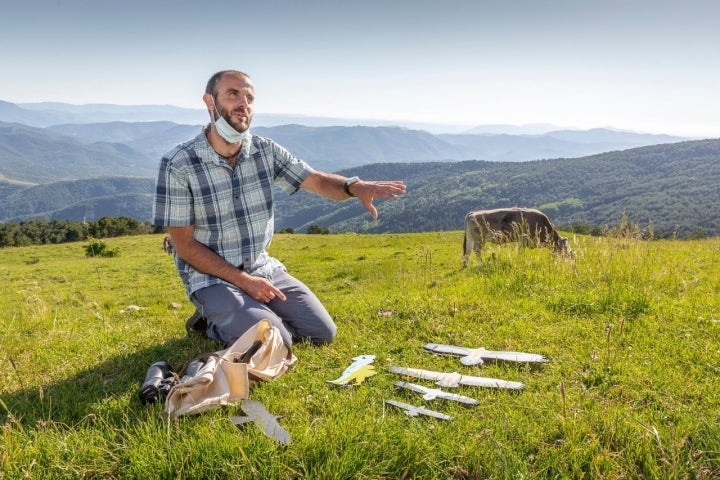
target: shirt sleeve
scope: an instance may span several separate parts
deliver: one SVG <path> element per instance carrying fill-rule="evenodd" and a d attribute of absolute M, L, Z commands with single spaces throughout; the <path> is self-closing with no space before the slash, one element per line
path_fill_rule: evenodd
<path fill-rule="evenodd" d="M 187 175 L 182 168 L 178 167 L 171 157 L 163 157 L 160 166 L 155 190 L 153 208 L 153 222 L 154 226 L 175 227 L 189 226 L 194 224 L 194 218 L 193 199 Z"/>
<path fill-rule="evenodd" d="M 275 183 L 283 189 L 287 194 L 292 194 L 299 190 L 301 184 L 314 170 L 310 165 L 294 156 L 283 147 L 273 142 L 274 169 L 275 173 Z"/>

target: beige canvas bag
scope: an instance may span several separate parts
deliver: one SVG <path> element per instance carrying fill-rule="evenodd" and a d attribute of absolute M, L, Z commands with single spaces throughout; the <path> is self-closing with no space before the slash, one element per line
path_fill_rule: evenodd
<path fill-rule="evenodd" d="M 249 397 L 250 382 L 258 380 L 273 380 L 282 375 L 297 359 L 283 341 L 279 330 L 268 321 L 264 319 L 240 337 L 227 349 L 208 354 L 204 354 L 196 358 L 205 358 L 205 364 L 193 375 L 184 377 L 172 387 L 166 399 L 164 411 L 166 415 L 175 417 L 200 413 L 208 409 L 231 404 Z"/>

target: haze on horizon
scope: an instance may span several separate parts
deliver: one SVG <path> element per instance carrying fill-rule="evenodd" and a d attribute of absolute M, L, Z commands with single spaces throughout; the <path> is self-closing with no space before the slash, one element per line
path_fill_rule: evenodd
<path fill-rule="evenodd" d="M 720 58 L 715 51 L 720 43 L 720 2 L 705 0 L 605 0 L 492 1 L 486 0 L 367 0 L 360 2 L 329 0 L 226 1 L 180 2 L 173 0 L 81 1 L 26 0 L 1 6 L 0 39 L 3 43 L 0 100 L 17 103 L 58 102 L 75 104 L 166 105 L 202 109 L 201 96 L 208 77 L 216 71 L 235 67 L 253 76 L 257 95 L 256 112 L 467 125 L 552 123 L 566 128 L 612 127 L 636 131 L 698 137 L 720 137 Z"/>

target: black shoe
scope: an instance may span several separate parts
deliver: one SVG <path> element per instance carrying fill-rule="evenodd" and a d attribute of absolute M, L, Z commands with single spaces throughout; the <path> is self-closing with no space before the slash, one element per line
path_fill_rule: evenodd
<path fill-rule="evenodd" d="M 186 330 L 188 335 L 193 334 L 205 335 L 208 326 L 207 323 L 207 319 L 203 316 L 196 310 L 188 319 L 186 322 Z"/>

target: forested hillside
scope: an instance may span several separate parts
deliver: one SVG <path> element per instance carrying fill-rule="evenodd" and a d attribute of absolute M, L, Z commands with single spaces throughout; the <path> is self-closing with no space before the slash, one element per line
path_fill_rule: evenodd
<path fill-rule="evenodd" d="M 513 206 L 536 207 L 548 213 L 556 224 L 566 226 L 579 222 L 590 226 L 617 225 L 625 213 L 630 221 L 646 229 L 650 224 L 658 236 L 720 235 L 720 140 L 706 140 L 646 147 L 573 159 L 559 159 L 528 162 L 487 162 L 483 161 L 373 164 L 342 171 L 346 175 L 357 175 L 365 179 L 403 179 L 408 186 L 408 194 L 394 201 L 378 201 L 380 219 L 374 222 L 358 201 L 332 202 L 301 191 L 291 197 L 277 189 L 276 230 L 291 228 L 301 233 L 315 223 L 334 232 L 411 232 L 461 229 L 465 213 L 470 210 Z M 110 178 L 42 185 L 9 194 L 0 208 L 0 220 L 18 220 L 25 218 L 92 220 L 108 215 L 133 217 L 141 221 L 150 221 L 153 178 Z"/>
<path fill-rule="evenodd" d="M 131 177 L 102 177 L 93 179 L 59 182 L 34 186 L 10 193 L 0 207 L 0 220 L 18 220 L 36 218 L 66 220 L 93 220 L 106 216 L 125 216 L 144 221 L 148 219 L 154 185 L 154 179 Z"/>
<path fill-rule="evenodd" d="M 125 144 L 99 141 L 91 144 L 85 144 L 65 135 L 23 125 L 0 122 L 0 178 L 21 182 L 42 183 L 64 180 L 70 180 L 108 175 L 129 176 L 153 176 L 158 164 L 158 159 L 153 159 Z"/>
<path fill-rule="evenodd" d="M 560 159 L 518 163 L 478 162 L 373 165 L 346 171 L 370 179 L 404 179 L 408 185 L 408 194 L 394 201 L 382 203 L 380 219 L 375 223 L 357 202 L 346 202 L 339 206 L 301 191 L 296 197 L 279 196 L 278 227 L 304 228 L 311 223 L 317 223 L 334 231 L 383 232 L 411 232 L 462 229 L 464 215 L 470 210 L 515 206 L 536 207 L 546 211 L 556 224 L 569 225 L 578 222 L 594 225 L 617 225 L 624 214 L 633 222 L 645 228 L 651 223 L 657 234 L 676 234 L 681 237 L 694 233 L 720 235 L 720 139 L 639 148 L 575 159 Z"/>

